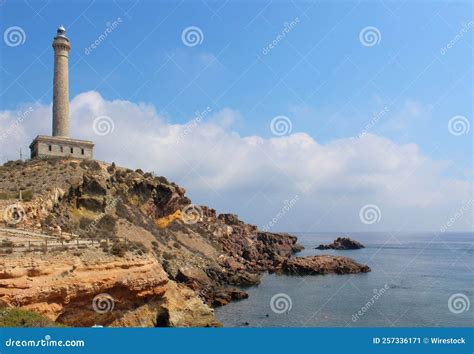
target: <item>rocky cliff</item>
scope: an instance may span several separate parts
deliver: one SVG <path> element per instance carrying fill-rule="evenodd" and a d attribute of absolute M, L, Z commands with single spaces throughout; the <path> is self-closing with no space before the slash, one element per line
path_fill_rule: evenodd
<path fill-rule="evenodd" d="M 67 159 L 11 161 L 0 167 L 0 213 L 3 217 L 0 233 L 0 302 L 11 308 L 31 310 L 59 324 L 71 326 L 219 326 L 212 308 L 248 297 L 241 287 L 259 284 L 261 273 L 277 271 L 292 274 L 313 274 L 367 272 L 371 269 L 343 257 L 289 258 L 302 248 L 290 234 L 259 231 L 256 226 L 244 223 L 234 214 L 218 214 L 210 207 L 193 205 L 183 189 L 165 178 L 96 161 L 80 161 Z"/>
<path fill-rule="evenodd" d="M 206 305 L 187 287 L 170 280 L 166 273 L 153 256 L 128 254 L 121 257 L 110 255 L 104 255 L 102 251 L 92 248 L 88 248 L 71 252 L 64 251 L 58 252 L 53 251 L 40 255 L 35 255 L 28 260 L 21 254 L 13 254 L 7 259 L 3 258 L 0 262 L 0 292 L 2 300 L 13 307 L 33 311 L 46 317 L 53 321 L 69 326 L 91 326 L 95 325 L 114 326 L 218 326 L 211 309 Z"/>
<path fill-rule="evenodd" d="M 211 307 L 246 297 L 245 293 L 234 287 L 258 284 L 262 272 L 279 268 L 284 260 L 300 249 L 296 237 L 285 234 L 262 232 L 252 225 L 246 224 L 231 214 L 216 214 L 215 210 L 202 206 L 194 206 L 185 195 L 185 190 L 161 177 L 100 162 L 55 159 L 9 162 L 0 168 L 0 180 L 1 212 L 4 217 L 4 227 L 26 230 L 32 234 L 6 235 L 4 229 L 2 242 L 4 255 L 0 264 L 0 299 L 12 306 L 33 310 L 61 323 L 74 326 L 88 326 L 93 324 L 131 326 L 218 326 Z M 95 296 L 108 293 L 114 304 L 114 310 L 104 315 L 91 308 Z M 21 189 L 22 201 L 17 200 Z"/>

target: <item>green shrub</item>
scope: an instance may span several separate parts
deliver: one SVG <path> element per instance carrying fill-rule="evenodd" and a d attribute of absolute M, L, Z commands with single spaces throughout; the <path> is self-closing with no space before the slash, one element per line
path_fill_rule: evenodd
<path fill-rule="evenodd" d="M 145 253 L 147 253 L 147 249 L 145 245 L 143 243 L 139 242 L 130 242 L 130 246 L 129 248 L 134 251 L 141 255 Z"/>
<path fill-rule="evenodd" d="M 14 246 L 14 244 L 11 240 L 5 239 L 0 243 L 0 247 L 3 248 L 10 248 Z"/>
<path fill-rule="evenodd" d="M 115 242 L 112 246 L 110 250 L 111 254 L 119 257 L 123 257 L 125 255 L 126 251 L 125 245 L 124 244 L 119 242 Z"/>
<path fill-rule="evenodd" d="M 170 253 L 165 251 L 164 253 L 163 251 L 163 257 L 165 260 L 169 260 L 173 258 L 173 255 Z"/>
<path fill-rule="evenodd" d="M 47 318 L 36 313 L 32 311 L 23 310 L 19 309 L 14 309 L 6 308 L 0 310 L 0 327 L 27 327 L 31 328 L 36 327 L 63 327 L 63 326 L 52 321 Z"/>
<path fill-rule="evenodd" d="M 22 191 L 22 199 L 25 201 L 30 201 L 33 197 L 33 191 L 31 190 L 26 190 Z"/>
<path fill-rule="evenodd" d="M 109 248 L 107 244 L 104 244 L 100 246 L 102 250 L 104 253 L 108 253 L 109 252 Z"/>

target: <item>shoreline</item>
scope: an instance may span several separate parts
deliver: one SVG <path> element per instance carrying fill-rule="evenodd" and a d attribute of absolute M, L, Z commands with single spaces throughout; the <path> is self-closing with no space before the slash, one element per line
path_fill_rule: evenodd
<path fill-rule="evenodd" d="M 435 326 L 454 327 L 465 326 L 470 320 L 470 311 L 455 315 L 448 310 L 448 300 L 456 291 L 470 296 L 472 288 L 466 286 L 470 277 L 468 269 L 459 262 L 455 268 L 449 254 L 472 263 L 472 249 L 465 248 L 465 244 L 473 245 L 473 232 L 468 233 L 451 233 L 444 235 L 440 243 L 432 244 L 425 249 L 430 237 L 419 233 L 414 243 L 407 239 L 411 246 L 397 244 L 393 247 L 389 235 L 378 234 L 374 239 L 371 235 L 362 235 L 359 239 L 367 247 L 363 250 L 349 251 L 331 251 L 335 254 L 349 254 L 356 260 L 363 263 L 372 258 L 373 267 L 371 273 L 338 276 L 329 274 L 321 277 L 289 276 L 278 274 L 265 274 L 260 285 L 249 289 L 249 298 L 245 301 L 229 304 L 229 307 L 216 309 L 216 317 L 227 327 L 241 327 L 243 322 L 249 322 L 248 327 L 301 327 L 304 322 L 306 327 L 383 327 L 395 325 L 395 327 L 429 327 Z M 292 300 L 292 308 L 289 314 L 278 314 L 271 311 L 270 304 L 272 296 L 281 293 L 286 293 Z M 309 255 L 323 253 L 312 248 L 321 241 L 323 233 L 314 233 L 308 238 L 298 239 L 306 247 L 302 254 Z M 352 316 L 358 313 L 376 295 L 375 288 L 381 296 L 354 323 Z M 404 267 L 424 249 L 426 250 L 408 267 Z M 446 241 L 453 250 L 446 255 Z M 388 287 L 382 295 L 380 290 Z M 316 312 L 315 318 L 308 320 Z M 270 318 L 264 317 L 268 313 Z"/>

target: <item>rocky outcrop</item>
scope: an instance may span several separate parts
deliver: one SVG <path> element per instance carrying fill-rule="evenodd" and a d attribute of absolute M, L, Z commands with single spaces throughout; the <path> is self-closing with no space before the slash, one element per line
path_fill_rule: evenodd
<path fill-rule="evenodd" d="M 45 316 L 51 320 L 70 326 L 89 327 L 94 325 L 135 327 L 168 326 L 182 327 L 197 326 L 220 326 L 219 322 L 215 320 L 213 310 L 201 301 L 192 290 L 171 280 L 155 258 L 148 256 L 128 255 L 124 257 L 105 256 L 100 250 L 86 249 L 77 254 L 54 254 L 28 258 L 13 256 L 9 259 L 1 259 L 0 266 L 3 271 L 3 275 L 0 280 L 0 298 L 9 306 L 33 311 Z"/>
<path fill-rule="evenodd" d="M 2 276 L 0 299 L 48 316 L 58 322 L 73 326 L 100 324 L 115 326 L 153 325 L 162 326 L 200 326 L 219 325 L 213 316 L 211 307 L 246 298 L 248 294 L 236 287 L 259 284 L 262 272 L 278 270 L 286 259 L 301 249 L 295 236 L 259 231 L 256 226 L 244 223 L 234 214 L 217 214 L 215 210 L 204 206 L 193 206 L 182 188 L 164 178 L 138 170 L 134 171 L 96 161 L 53 160 L 8 163 L 0 168 L 0 192 L 11 187 L 8 181 L 12 175 L 28 188 L 31 199 L 20 201 L 27 215 L 16 227 L 35 227 L 35 231 L 58 237 L 66 233 L 72 242 L 93 239 L 102 247 L 93 250 L 98 258 L 104 259 L 95 266 L 89 265 L 87 253 L 75 255 L 66 247 L 55 257 L 47 253 L 32 252 L 19 263 L 14 253 L 5 257 L 3 266 L 9 269 L 15 263 L 18 274 L 10 277 Z M 93 297 L 105 292 L 117 300 L 113 313 L 98 316 L 89 305 Z M 49 271 L 45 264 L 40 272 L 51 274 L 31 278 L 27 273 L 29 258 L 40 264 L 45 257 L 52 266 Z M 137 263 L 125 265 L 125 258 L 134 256 L 144 258 Z M 117 240 L 128 240 L 128 247 Z"/>
<path fill-rule="evenodd" d="M 347 237 L 339 237 L 330 244 L 322 244 L 316 247 L 316 249 L 323 250 L 331 249 L 340 250 L 348 250 L 364 248 L 365 246 L 363 245 L 359 242 Z"/>
<path fill-rule="evenodd" d="M 214 294 L 213 299 L 212 306 L 214 307 L 226 305 L 232 301 L 247 299 L 249 295 L 245 292 L 235 288 L 228 288 L 221 291 L 219 291 Z"/>
<path fill-rule="evenodd" d="M 6 199 L 13 198 L 12 178 L 23 189 L 28 188 L 28 199 L 11 201 L 20 205 L 25 214 L 12 220 L 17 228 L 34 228 L 37 237 L 48 238 L 48 245 L 56 243 L 60 248 L 34 247 L 25 246 L 30 236 L 24 235 L 23 245 L 16 249 L 7 242 L 7 250 L 0 259 L 0 301 L 21 309 L 34 311 L 58 323 L 70 326 L 90 326 L 94 325 L 115 326 L 219 326 L 211 308 L 247 298 L 248 294 L 238 288 L 258 284 L 263 272 L 283 272 L 289 274 L 344 274 L 370 271 L 369 267 L 344 257 L 324 256 L 290 258 L 302 248 L 295 237 L 285 233 L 262 232 L 254 225 L 244 223 L 234 214 L 218 214 L 210 207 L 193 205 L 183 188 L 161 177 L 139 170 L 135 171 L 96 161 L 82 161 L 54 159 L 12 162 L 0 167 L 0 194 Z M 355 241 L 340 238 L 327 247 L 354 247 Z M 0 216 L 8 207 L 9 203 L 0 203 Z M 111 302 L 113 311 L 104 311 Z"/>
<path fill-rule="evenodd" d="M 358 263 L 350 258 L 338 256 L 323 255 L 321 256 L 297 257 L 288 259 L 283 262 L 281 270 L 286 274 L 295 275 L 317 275 L 334 273 L 337 274 L 365 273 L 371 270 L 369 266 Z"/>

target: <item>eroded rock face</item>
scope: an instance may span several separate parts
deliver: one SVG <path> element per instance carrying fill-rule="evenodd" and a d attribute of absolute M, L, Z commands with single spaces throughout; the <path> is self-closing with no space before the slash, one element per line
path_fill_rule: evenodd
<path fill-rule="evenodd" d="M 166 326 L 188 327 L 193 326 L 219 326 L 220 324 L 214 317 L 213 310 L 201 301 L 192 290 L 171 280 L 155 258 L 148 256 L 128 256 L 124 257 L 104 256 L 101 251 L 88 249 L 74 256 L 62 254 L 34 256 L 27 260 L 23 257 L 12 256 L 8 261 L 2 260 L 0 264 L 4 275 L 0 281 L 0 298 L 8 305 L 34 311 L 65 325 L 79 327 L 89 327 L 94 325 L 135 327 Z M 160 319 L 168 318 L 166 323 Z"/>
<path fill-rule="evenodd" d="M 315 248 L 317 249 L 324 250 L 328 249 L 343 250 L 347 250 L 364 248 L 365 246 L 363 245 L 359 242 L 350 238 L 346 237 L 339 237 L 330 244 L 325 244 L 327 245 L 322 244 Z"/>
<path fill-rule="evenodd" d="M 281 270 L 286 274 L 303 275 L 318 275 L 334 273 L 337 274 L 365 273 L 371 270 L 369 266 L 361 264 L 351 259 L 346 257 L 326 255 L 320 255 L 322 256 L 298 257 L 288 259 L 283 262 Z"/>

